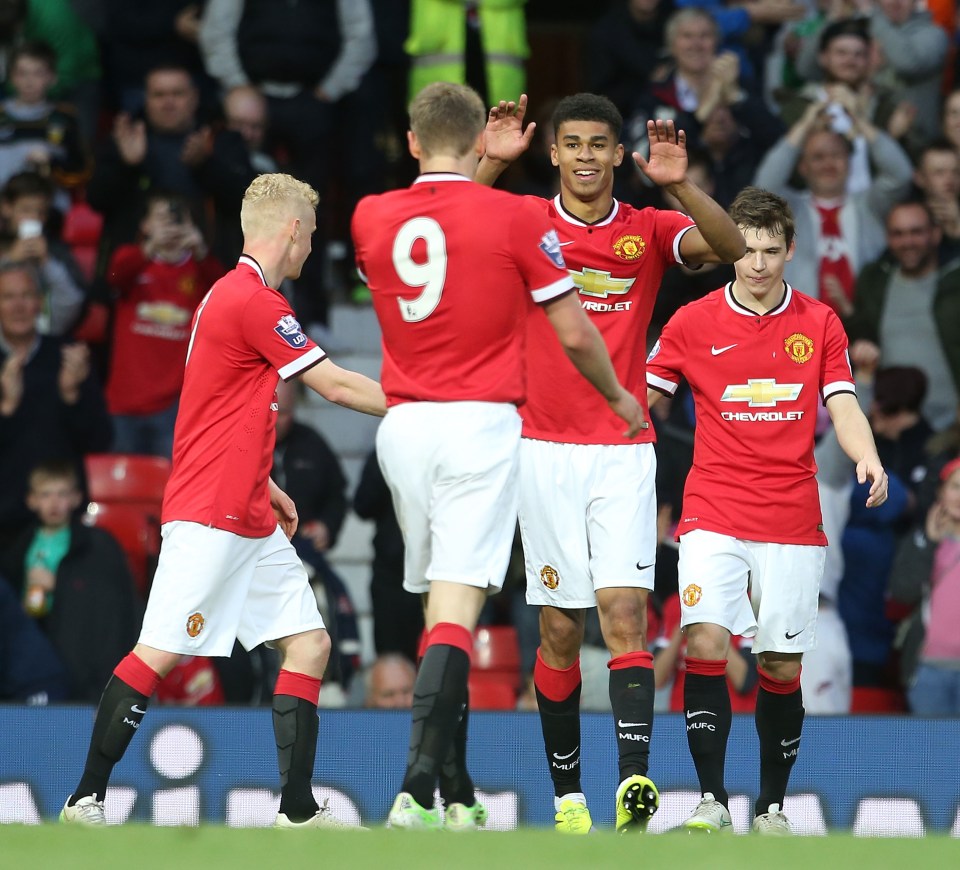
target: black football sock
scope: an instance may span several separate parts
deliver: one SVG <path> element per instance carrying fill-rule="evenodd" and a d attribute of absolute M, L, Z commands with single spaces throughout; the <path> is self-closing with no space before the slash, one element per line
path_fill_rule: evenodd
<path fill-rule="evenodd" d="M 637 774 L 645 776 L 648 772 L 650 744 L 654 714 L 655 681 L 652 666 L 652 655 L 647 652 L 632 652 L 611 659 L 609 663 L 609 693 L 615 725 L 618 751 L 620 781 Z"/>
<path fill-rule="evenodd" d="M 285 694 L 274 694 L 273 699 L 273 724 L 277 749 L 281 786 L 281 795 L 279 811 L 295 822 L 305 822 L 317 813 L 318 806 L 312 792 L 312 783 L 319 727 L 317 705 L 305 699 Z"/>
<path fill-rule="evenodd" d="M 139 692 L 114 674 L 107 684 L 98 707 L 90 744 L 82 776 L 69 802 L 72 807 L 79 798 L 94 795 L 102 802 L 114 766 L 123 756 L 141 723 L 149 702 L 149 697 Z"/>
<path fill-rule="evenodd" d="M 534 683 L 546 753 L 551 777 L 557 798 L 572 793 L 582 793 L 580 774 L 580 699 L 582 686 L 579 663 L 579 659 L 566 669 L 553 668 L 546 665 L 538 649 L 534 670 Z"/>
<path fill-rule="evenodd" d="M 474 784 L 467 768 L 466 755 L 469 713 L 469 693 L 467 693 L 453 741 L 439 772 L 439 789 L 441 798 L 447 807 L 454 803 L 460 803 L 466 806 L 473 806 L 476 801 Z"/>
<path fill-rule="evenodd" d="M 434 791 L 442 763 L 447 759 L 465 702 L 470 663 L 468 654 L 462 648 L 442 643 L 432 643 L 426 648 L 415 683 L 407 770 L 401 791 L 408 792 L 421 807 L 430 808 L 434 803 Z"/>
<path fill-rule="evenodd" d="M 731 702 L 725 675 L 726 661 L 695 659 L 687 657 L 684 691 L 685 725 L 689 749 L 696 768 L 702 794 L 710 793 L 725 807 L 728 803 L 728 796 L 724 783 L 725 758 L 727 744 L 732 722 Z"/>
<path fill-rule="evenodd" d="M 755 816 L 769 812 L 771 805 L 776 804 L 782 810 L 790 773 L 798 755 L 804 715 L 799 675 L 794 681 L 784 682 L 774 680 L 760 670 L 760 686 L 757 697 L 755 720 L 760 746 L 760 791 L 755 807 Z"/>

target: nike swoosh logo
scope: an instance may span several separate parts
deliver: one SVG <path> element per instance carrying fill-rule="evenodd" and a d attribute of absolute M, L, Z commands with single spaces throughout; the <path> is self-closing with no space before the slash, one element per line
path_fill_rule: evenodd
<path fill-rule="evenodd" d="M 639 562 L 636 563 L 636 568 L 641 571 L 653 567 L 654 563 L 649 564 L 647 565 L 643 565 Z"/>
<path fill-rule="evenodd" d="M 565 760 L 569 758 L 575 754 L 579 749 L 579 744 L 574 750 L 569 753 L 565 755 L 561 755 L 557 753 L 553 753 L 553 757 L 558 760 Z"/>
<path fill-rule="evenodd" d="M 792 639 L 797 636 L 805 630 L 801 628 L 801 630 L 795 633 L 791 634 L 789 632 L 785 632 L 785 638 L 788 639 Z"/>
<path fill-rule="evenodd" d="M 618 727 L 623 728 L 642 727 L 647 725 L 647 723 L 641 723 L 623 722 L 622 720 L 618 720 Z"/>
<path fill-rule="evenodd" d="M 574 243 L 573 239 L 572 241 L 568 241 L 558 242 L 558 246 L 563 247 Z"/>
<path fill-rule="evenodd" d="M 132 705 L 130 709 L 133 713 L 143 714 L 147 713 L 145 709 L 141 709 L 136 705 Z"/>
<path fill-rule="evenodd" d="M 736 343 L 718 349 L 715 345 L 711 347 L 711 354 L 715 356 L 723 353 L 737 346 Z"/>
<path fill-rule="evenodd" d="M 686 711 L 686 718 L 692 718 L 701 715 L 712 715 L 716 717 L 717 714 L 713 712 L 705 710 L 698 711 Z"/>
<path fill-rule="evenodd" d="M 798 737 L 791 740 L 781 740 L 781 745 L 786 747 L 798 742 L 802 738 Z"/>

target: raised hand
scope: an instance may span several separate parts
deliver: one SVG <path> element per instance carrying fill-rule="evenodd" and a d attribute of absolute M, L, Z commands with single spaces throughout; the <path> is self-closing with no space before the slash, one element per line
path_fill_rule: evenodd
<path fill-rule="evenodd" d="M 500 101 L 498 105 L 490 109 L 484 132 L 484 141 L 485 155 L 488 159 L 510 164 L 521 156 L 530 146 L 537 124 L 531 121 L 524 130 L 523 123 L 526 112 L 528 99 L 526 94 L 521 94 L 518 101 Z"/>
<path fill-rule="evenodd" d="M 58 383 L 61 397 L 66 404 L 75 404 L 79 399 L 81 386 L 90 374 L 90 359 L 88 346 L 81 343 L 63 345 L 61 352 L 61 364 Z"/>
<path fill-rule="evenodd" d="M 645 159 L 639 152 L 634 152 L 632 156 L 639 169 L 654 183 L 662 187 L 680 183 L 685 180 L 688 162 L 685 131 L 675 129 L 674 120 L 647 120 L 647 129 L 649 144 L 649 159 Z"/>
<path fill-rule="evenodd" d="M 145 124 L 142 120 L 134 121 L 127 113 L 120 113 L 115 120 L 113 131 L 113 137 L 121 157 L 124 162 L 132 166 L 141 164 L 146 156 L 147 146 L 147 140 Z"/>

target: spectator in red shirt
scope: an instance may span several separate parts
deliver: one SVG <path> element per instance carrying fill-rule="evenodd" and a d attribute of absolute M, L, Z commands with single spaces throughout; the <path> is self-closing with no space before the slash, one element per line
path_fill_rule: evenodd
<path fill-rule="evenodd" d="M 111 258 L 107 279 L 117 297 L 110 370 L 106 391 L 108 407 L 114 421 L 114 451 L 171 456 L 175 422 L 193 313 L 204 295 L 225 270 L 208 252 L 204 239 L 192 219 L 185 199 L 177 194 L 151 194 L 140 226 L 141 242 L 120 246 Z"/>

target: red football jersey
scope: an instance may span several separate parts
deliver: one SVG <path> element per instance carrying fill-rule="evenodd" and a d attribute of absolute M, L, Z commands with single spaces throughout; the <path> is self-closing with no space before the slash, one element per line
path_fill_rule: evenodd
<path fill-rule="evenodd" d="M 453 173 L 434 173 L 421 175 L 410 188 L 362 199 L 353 214 L 352 229 L 358 269 L 370 288 L 383 339 L 382 385 L 389 405 L 410 401 L 479 401 L 521 403 L 525 394 L 524 361 L 524 325 L 532 302 L 547 302 L 573 289 L 553 227 L 530 200 L 480 185 Z M 560 348 L 555 334 L 548 339 Z"/>
<path fill-rule="evenodd" d="M 696 433 L 693 464 L 686 481 L 678 536 L 697 527 L 747 540 L 792 544 L 825 545 L 813 455 L 818 404 L 838 392 L 855 392 L 843 327 L 835 313 L 822 303 L 786 286 L 782 304 L 761 316 L 736 302 L 730 284 L 680 309 L 667 324 L 647 361 L 647 384 L 672 396 L 682 376 L 687 379 L 695 400 Z"/>
<path fill-rule="evenodd" d="M 552 200 L 530 197 L 545 212 L 558 232 L 562 253 L 579 294 L 580 303 L 602 334 L 620 383 L 636 395 L 646 409 L 645 361 L 647 349 L 646 336 L 655 300 L 665 269 L 680 262 L 679 245 L 683 234 L 696 225 L 690 218 L 678 212 L 646 208 L 639 210 L 615 200 L 609 215 L 595 224 L 586 224 L 562 208 L 559 195 Z M 582 444 L 623 444 L 624 423 L 575 368 L 556 341 L 550 341 L 551 324 L 544 316 L 529 317 L 527 327 L 528 401 L 521 409 L 524 436 L 541 440 Z M 637 435 L 635 443 L 655 441 L 653 426 Z"/>
<path fill-rule="evenodd" d="M 303 333 L 283 295 L 265 284 L 262 270 L 253 258 L 243 254 L 236 268 L 214 284 L 194 315 L 175 433 L 172 472 L 164 494 L 162 522 L 181 520 L 199 523 L 249 537 L 265 537 L 275 530 L 278 524 L 269 502 L 268 481 L 273 462 L 277 408 L 275 393 L 278 379 L 290 380 L 324 359 L 326 354 Z"/>
<path fill-rule="evenodd" d="M 170 408 L 180 394 L 192 316 L 198 304 L 214 282 L 224 274 L 224 268 L 210 256 L 200 262 L 189 256 L 177 263 L 149 260 L 139 245 L 120 245 L 111 258 L 108 280 L 120 296 L 115 307 L 110 373 L 105 392 L 109 411 L 113 414 L 148 415 Z"/>

